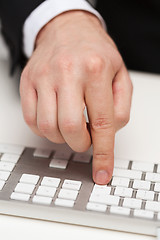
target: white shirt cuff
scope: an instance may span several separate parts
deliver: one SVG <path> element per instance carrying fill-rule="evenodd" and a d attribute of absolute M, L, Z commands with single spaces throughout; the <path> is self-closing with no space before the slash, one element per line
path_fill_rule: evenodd
<path fill-rule="evenodd" d="M 86 1 L 84 0 L 46 0 L 41 4 L 29 15 L 24 24 L 23 29 L 23 47 L 24 53 L 28 59 L 32 55 L 34 48 L 36 38 L 40 30 L 52 19 L 58 15 L 64 12 L 71 10 L 82 10 L 87 11 L 93 14 L 98 17 L 101 22 L 104 29 L 106 29 L 106 26 L 104 21 L 100 14 Z"/>

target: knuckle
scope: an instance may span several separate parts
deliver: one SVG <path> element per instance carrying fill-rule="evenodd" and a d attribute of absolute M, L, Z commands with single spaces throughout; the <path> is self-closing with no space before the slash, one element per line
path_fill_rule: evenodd
<path fill-rule="evenodd" d="M 52 122 L 46 121 L 39 121 L 38 123 L 38 127 L 41 133 L 45 135 L 49 134 L 50 133 L 54 133 L 56 130 L 56 128 Z"/>
<path fill-rule="evenodd" d="M 45 77 L 50 74 L 52 68 L 50 64 L 51 63 L 45 62 L 47 63 L 44 63 L 40 66 L 36 67 L 33 72 L 34 77 L 39 78 L 39 77 L 43 77 L 44 76 Z"/>
<path fill-rule="evenodd" d="M 97 74 L 102 72 L 105 66 L 105 61 L 103 57 L 99 55 L 93 54 L 91 56 L 87 58 L 86 63 L 86 67 L 88 71 L 92 73 Z"/>
<path fill-rule="evenodd" d="M 79 131 L 81 127 L 80 128 L 81 124 L 77 121 L 71 120 L 63 120 L 62 124 L 61 122 L 61 127 L 63 132 L 71 134 Z"/>
<path fill-rule="evenodd" d="M 107 162 L 111 165 L 110 163 L 113 162 L 114 158 L 114 154 L 112 150 L 109 150 L 105 152 L 96 152 L 94 155 L 94 160 L 96 161 L 97 165 L 98 163 L 102 163 Z"/>
<path fill-rule="evenodd" d="M 114 126 L 112 121 L 106 117 L 100 117 L 98 118 L 92 122 L 91 123 L 91 128 L 93 131 L 106 130 L 111 132 L 111 134 L 114 130 Z"/>
<path fill-rule="evenodd" d="M 31 126 L 36 126 L 36 118 L 35 117 L 30 115 L 24 114 L 24 119 L 28 126 L 33 127 Z"/>
<path fill-rule="evenodd" d="M 130 113 L 126 112 L 118 112 L 116 115 L 116 120 L 119 124 L 120 123 L 121 126 L 124 126 L 129 122 L 130 118 Z"/>

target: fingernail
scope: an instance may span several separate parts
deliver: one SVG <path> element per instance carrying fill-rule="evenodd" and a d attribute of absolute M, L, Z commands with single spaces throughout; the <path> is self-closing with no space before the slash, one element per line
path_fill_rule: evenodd
<path fill-rule="evenodd" d="M 96 174 L 95 179 L 97 184 L 107 184 L 108 174 L 105 170 L 99 170 Z"/>

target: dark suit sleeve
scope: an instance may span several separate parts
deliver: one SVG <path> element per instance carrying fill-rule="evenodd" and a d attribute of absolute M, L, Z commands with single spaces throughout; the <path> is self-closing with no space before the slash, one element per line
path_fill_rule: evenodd
<path fill-rule="evenodd" d="M 23 56 L 22 45 L 22 33 L 23 25 L 26 19 L 33 10 L 45 0 L 0 0 L 0 15 L 2 26 L 2 33 L 11 53 L 12 67 L 12 72 L 18 64 L 19 64 L 23 65 L 25 61 L 25 57 Z"/>

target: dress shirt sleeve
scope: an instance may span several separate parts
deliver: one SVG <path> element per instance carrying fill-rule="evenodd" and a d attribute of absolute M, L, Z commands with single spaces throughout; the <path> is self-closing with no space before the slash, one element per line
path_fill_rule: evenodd
<path fill-rule="evenodd" d="M 32 53 L 33 52 L 36 38 L 40 30 L 52 19 L 58 15 L 64 12 L 72 10 L 82 10 L 87 11 L 93 14 L 98 17 L 101 22 L 104 29 L 106 29 L 106 26 L 104 21 L 102 17 L 87 1 L 83 0 L 47 0 L 42 3 L 29 15 L 24 24 L 23 29 L 23 51 L 27 58 L 31 57 Z"/>

